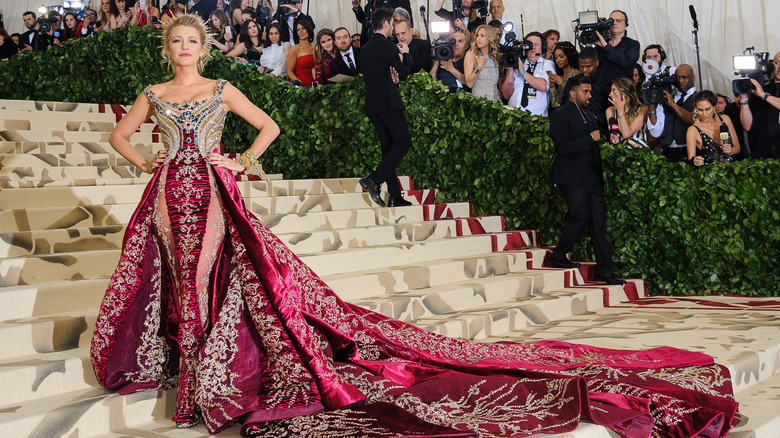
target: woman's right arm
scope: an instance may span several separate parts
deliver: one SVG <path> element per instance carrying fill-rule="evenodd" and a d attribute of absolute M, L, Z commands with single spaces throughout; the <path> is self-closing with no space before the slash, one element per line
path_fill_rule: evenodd
<path fill-rule="evenodd" d="M 697 143 L 700 139 L 699 135 L 695 126 L 689 126 L 686 137 L 687 141 L 687 154 L 689 161 L 693 158 L 693 165 L 697 166 L 701 166 L 704 164 L 703 157 L 697 155 Z"/>
<path fill-rule="evenodd" d="M 227 56 L 232 57 L 239 57 L 244 55 L 246 51 L 245 45 L 242 41 L 241 43 L 236 44 L 234 48 L 229 52 L 225 55 Z"/>
<path fill-rule="evenodd" d="M 156 159 L 154 163 L 146 160 L 132 145 L 129 140 L 131 135 L 152 115 L 153 108 L 149 99 L 146 95 L 140 94 L 137 98 L 128 113 L 119 121 L 109 137 L 109 142 L 113 148 L 131 163 L 146 173 L 154 173 L 155 163 L 160 164 Z"/>
<path fill-rule="evenodd" d="M 287 75 L 289 80 L 292 81 L 299 80 L 294 72 L 297 60 L 298 46 L 293 46 L 288 55 L 287 62 Z"/>

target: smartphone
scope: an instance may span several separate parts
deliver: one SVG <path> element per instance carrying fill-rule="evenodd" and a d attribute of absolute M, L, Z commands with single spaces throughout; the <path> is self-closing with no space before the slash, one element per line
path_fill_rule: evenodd
<path fill-rule="evenodd" d="M 140 10 L 146 10 L 147 8 L 146 3 L 147 5 L 146 0 L 139 0 L 139 6 Z"/>

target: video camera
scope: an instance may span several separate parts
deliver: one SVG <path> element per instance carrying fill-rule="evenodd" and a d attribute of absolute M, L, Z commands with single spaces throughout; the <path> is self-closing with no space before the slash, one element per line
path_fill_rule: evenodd
<path fill-rule="evenodd" d="M 666 70 L 653 74 L 645 84 L 644 88 L 642 90 L 642 103 L 645 105 L 656 105 L 662 102 L 664 98 L 664 91 L 672 92 L 673 87 L 679 87 L 680 83 L 678 75 L 670 74 L 668 68 Z"/>
<path fill-rule="evenodd" d="M 611 38 L 611 28 L 615 21 L 611 18 L 600 18 L 597 11 L 589 11 L 583 11 L 578 13 L 578 19 L 576 19 L 575 34 L 578 34 L 577 40 L 581 46 L 596 44 L 599 40 L 598 34 L 601 34 L 608 42 Z"/>
<path fill-rule="evenodd" d="M 270 0 L 261 0 L 258 4 L 256 8 L 257 18 L 257 23 L 261 28 L 265 28 L 268 24 L 270 15 L 270 10 L 266 2 Z M 280 0 L 280 4 L 281 2 L 284 0 Z"/>
<path fill-rule="evenodd" d="M 771 82 L 774 70 L 774 65 L 768 52 L 759 52 L 754 54 L 750 54 L 754 49 L 754 47 L 748 47 L 745 51 L 746 55 L 733 56 L 733 67 L 735 71 L 735 75 L 744 77 L 741 79 L 737 79 L 732 82 L 732 89 L 735 95 L 748 94 L 755 88 L 750 79 L 754 79 L 765 88 Z"/>
<path fill-rule="evenodd" d="M 454 46 L 456 42 L 455 38 L 447 35 L 443 35 L 435 40 L 432 48 L 433 56 L 436 61 L 446 61 L 454 59 Z"/>
<path fill-rule="evenodd" d="M 504 29 L 505 43 L 500 45 L 500 50 L 502 54 L 502 66 L 506 68 L 518 68 L 521 61 L 524 62 L 527 57 L 529 51 L 533 49 L 533 43 L 527 40 L 519 41 L 516 38 L 512 23 L 511 22 L 504 25 Z"/>
<path fill-rule="evenodd" d="M 57 18 L 48 18 L 40 17 L 37 19 L 38 25 L 39 23 L 39 28 L 38 32 L 41 33 L 47 33 L 51 31 L 52 29 L 52 25 L 57 22 Z"/>

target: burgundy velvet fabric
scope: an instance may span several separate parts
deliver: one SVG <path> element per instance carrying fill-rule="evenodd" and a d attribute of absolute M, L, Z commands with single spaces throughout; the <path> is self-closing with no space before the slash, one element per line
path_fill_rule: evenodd
<path fill-rule="evenodd" d="M 197 346 L 191 369 L 192 391 L 179 391 L 181 413 L 189 402 L 198 407 L 209 431 L 215 433 L 239 421 L 258 436 L 421 437 L 514 437 L 540 433 L 561 433 L 574 430 L 582 419 L 610 427 L 623 437 L 724 437 L 739 418 L 728 371 L 704 354 L 665 347 L 641 351 L 612 350 L 560 342 L 483 344 L 444 337 L 344 302 L 253 215 L 244 202 L 231 173 L 194 159 L 200 180 L 218 198 L 221 215 L 206 215 L 203 223 L 185 224 L 198 232 L 218 228 L 224 238 L 216 247 L 210 271 L 197 279 L 206 289 L 207 310 L 196 330 L 182 332 L 182 300 L 198 301 L 205 294 L 185 285 L 165 254 L 164 236 L 154 224 L 161 187 L 171 188 L 159 169 L 128 226 L 118 267 L 113 275 L 99 313 L 91 351 L 94 370 L 102 386 L 125 393 L 170 388 L 180 383 L 188 349 Z M 169 210 L 180 203 L 180 196 L 166 196 Z M 183 251 L 175 257 L 187 257 L 200 252 Z M 197 333 L 199 340 L 181 338 Z"/>

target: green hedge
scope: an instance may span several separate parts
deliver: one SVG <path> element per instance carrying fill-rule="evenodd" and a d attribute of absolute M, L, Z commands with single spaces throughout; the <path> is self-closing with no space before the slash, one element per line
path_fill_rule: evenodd
<path fill-rule="evenodd" d="M 668 163 L 646 150 L 624 150 L 605 144 L 603 150 L 611 238 L 618 274 L 646 278 L 652 293 L 694 294 L 717 293 L 778 296 L 780 252 L 780 164 L 772 160 L 710 165 L 700 168 Z M 565 202 L 552 192 L 547 179 L 554 155 L 547 120 L 463 93 L 450 93 L 427 75 L 418 73 L 401 85 L 414 145 L 398 172 L 413 176 L 416 186 L 443 189 L 438 200 L 470 200 L 477 215 L 498 214 L 506 216 L 508 228 L 538 229 L 543 244 L 554 244 L 565 216 Z M 297 89 L 274 77 L 262 75 L 217 53 L 204 74 L 209 77 L 227 79 L 278 122 L 283 132 L 262 159 L 267 169 L 295 178 L 362 176 L 375 166 L 380 156 L 378 141 L 371 124 L 363 113 L 363 83 L 358 79 L 334 86 Z M 130 104 L 147 84 L 165 80 L 166 74 L 159 57 L 160 38 L 150 30 L 133 27 L 88 39 L 69 42 L 40 53 L 22 55 L 0 65 L 0 80 L 7 85 L 0 92 L 0 98 Z M 223 140 L 228 150 L 245 150 L 256 133 L 254 128 L 231 114 L 228 118 Z M 590 258 L 586 236 L 577 250 L 577 258 Z"/>

